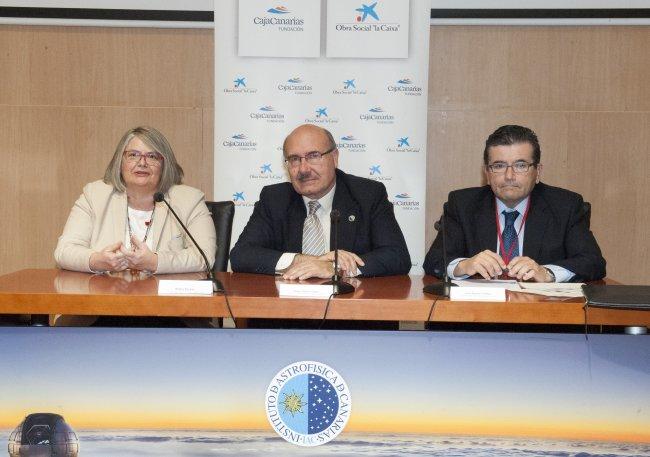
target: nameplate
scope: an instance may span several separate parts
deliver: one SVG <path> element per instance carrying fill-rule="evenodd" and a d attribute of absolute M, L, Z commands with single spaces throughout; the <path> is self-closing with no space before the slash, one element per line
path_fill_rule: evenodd
<path fill-rule="evenodd" d="M 333 291 L 333 285 L 304 284 L 285 283 L 276 283 L 280 297 L 297 298 L 329 298 Z"/>
<path fill-rule="evenodd" d="M 453 301 L 506 301 L 506 288 L 488 287 L 477 287 L 468 286 L 464 287 L 450 287 L 450 299 Z"/>
<path fill-rule="evenodd" d="M 192 280 L 159 280 L 158 285 L 158 295 L 213 295 L 213 285 L 212 281 Z"/>

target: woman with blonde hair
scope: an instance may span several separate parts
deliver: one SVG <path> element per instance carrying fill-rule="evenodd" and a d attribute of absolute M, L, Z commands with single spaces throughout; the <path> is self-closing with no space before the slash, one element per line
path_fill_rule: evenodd
<path fill-rule="evenodd" d="M 151 127 L 141 126 L 128 130 L 119 142 L 102 180 L 87 184 L 71 211 L 54 253 L 57 265 L 62 269 L 90 272 L 119 272 L 127 269 L 159 273 L 177 273 L 203 271 L 207 268 L 202 256 L 164 204 L 154 202 L 154 194 L 161 191 L 204 251 L 212 268 L 216 251 L 216 235 L 213 222 L 201 191 L 182 184 L 183 170 L 177 162 L 170 144 L 161 132 Z"/>

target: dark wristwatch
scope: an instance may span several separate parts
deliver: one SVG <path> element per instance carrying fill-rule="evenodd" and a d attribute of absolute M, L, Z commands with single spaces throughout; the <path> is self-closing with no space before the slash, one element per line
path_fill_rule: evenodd
<path fill-rule="evenodd" d="M 546 267 L 544 267 L 546 271 L 547 271 L 551 278 L 551 281 L 549 282 L 556 282 L 556 277 L 552 270 Z"/>

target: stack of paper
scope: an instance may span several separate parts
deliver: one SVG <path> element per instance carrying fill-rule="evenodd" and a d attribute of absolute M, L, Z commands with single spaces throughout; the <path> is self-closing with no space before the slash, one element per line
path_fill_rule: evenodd
<path fill-rule="evenodd" d="M 523 292 L 530 293 L 552 297 L 583 297 L 584 295 L 582 289 L 583 283 L 535 283 L 523 282 L 519 284 Z"/>
<path fill-rule="evenodd" d="M 450 297 L 453 300 L 484 300 L 501 301 L 501 295 L 505 301 L 505 290 L 517 292 L 529 293 L 552 297 L 583 297 L 582 283 L 550 283 L 518 282 L 515 280 L 496 280 L 474 279 L 467 279 L 465 280 L 452 280 L 452 283 L 460 287 L 452 287 Z"/>

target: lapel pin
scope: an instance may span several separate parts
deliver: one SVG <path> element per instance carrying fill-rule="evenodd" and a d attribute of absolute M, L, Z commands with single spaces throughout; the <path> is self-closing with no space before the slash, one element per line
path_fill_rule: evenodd
<path fill-rule="evenodd" d="M 350 222 L 354 222 L 355 221 L 355 217 L 354 215 L 350 215 L 348 218 L 348 219 Z"/>

